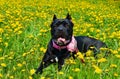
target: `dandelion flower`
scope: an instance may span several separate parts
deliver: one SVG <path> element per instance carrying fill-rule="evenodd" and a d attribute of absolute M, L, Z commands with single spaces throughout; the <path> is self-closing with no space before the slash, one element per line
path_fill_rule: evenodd
<path fill-rule="evenodd" d="M 3 76 L 0 72 L 0 78 L 4 77 Z"/>
<path fill-rule="evenodd" d="M 81 70 L 78 68 L 72 69 L 74 72 L 79 72 Z"/>
<path fill-rule="evenodd" d="M 57 73 L 60 75 L 62 75 L 65 74 L 61 71 Z"/>
<path fill-rule="evenodd" d="M 0 42 L 2 42 L 2 38 L 0 38 Z"/>
<path fill-rule="evenodd" d="M 113 50 L 112 53 L 113 54 L 118 54 L 118 51 L 117 50 Z"/>
<path fill-rule="evenodd" d="M 23 56 L 24 58 L 27 54 L 28 53 L 23 53 L 22 57 Z"/>
<path fill-rule="evenodd" d="M 108 61 L 107 60 L 106 58 L 102 58 L 98 60 L 99 63 L 104 62 Z"/>
<path fill-rule="evenodd" d="M 3 67 L 4 67 L 8 66 L 4 63 L 1 63 L 2 68 Z"/>
<path fill-rule="evenodd" d="M 92 67 L 96 69 L 97 68 L 99 67 L 93 64 Z"/>
<path fill-rule="evenodd" d="M 115 75 L 113 76 L 118 77 L 118 74 L 116 73 L 113 74 Z"/>
<path fill-rule="evenodd" d="M 0 57 L 0 60 L 4 60 L 6 58 L 4 57 Z"/>
<path fill-rule="evenodd" d="M 101 70 L 98 66 L 94 65 L 93 66 L 94 70 L 95 68 L 95 73 L 100 74 L 102 73 L 102 68 Z"/>
<path fill-rule="evenodd" d="M 71 76 L 69 76 L 69 79 L 73 79 L 73 77 Z"/>
<path fill-rule="evenodd" d="M 29 76 L 29 79 L 33 79 L 32 76 Z"/>
<path fill-rule="evenodd" d="M 5 47 L 8 47 L 8 43 L 6 42 L 4 43 Z"/>
<path fill-rule="evenodd" d="M 105 69 L 105 72 L 109 72 L 109 69 Z"/>
<path fill-rule="evenodd" d="M 45 79 L 45 77 L 41 77 L 41 79 Z"/>
<path fill-rule="evenodd" d="M 1 27 L 0 29 L 0 33 L 3 33 L 4 31 Z"/>
<path fill-rule="evenodd" d="M 18 67 L 22 67 L 22 64 L 20 63 L 17 64 Z"/>
<path fill-rule="evenodd" d="M 26 62 L 27 61 L 23 61 L 22 65 L 23 63 L 25 66 Z"/>
<path fill-rule="evenodd" d="M 9 76 L 10 79 L 13 79 L 15 77 L 13 76 Z"/>
<path fill-rule="evenodd" d="M 25 69 L 20 70 L 23 72 L 25 72 Z"/>
<path fill-rule="evenodd" d="M 1 53 L 3 51 L 1 47 L 0 50 Z"/>
<path fill-rule="evenodd" d="M 76 64 L 76 62 L 74 60 L 70 59 L 69 60 L 69 64 Z"/>
<path fill-rule="evenodd" d="M 22 33 L 21 29 L 20 31 L 18 31 L 17 35 L 18 33 L 18 35 Z"/>
<path fill-rule="evenodd" d="M 120 51 L 120 48 L 118 48 L 118 51 Z"/>
<path fill-rule="evenodd" d="M 78 52 L 78 54 L 77 52 L 78 58 L 83 59 L 84 59 L 84 57 L 82 53 Z"/>
<path fill-rule="evenodd" d="M 111 64 L 110 67 L 113 68 L 117 68 L 117 65 L 115 64 Z"/>
<path fill-rule="evenodd" d="M 118 58 L 120 58 L 120 55 L 114 55 Z"/>
<path fill-rule="evenodd" d="M 35 69 L 31 69 L 30 72 L 31 76 L 32 75 L 35 73 Z"/>
<path fill-rule="evenodd" d="M 43 46 L 42 48 L 41 46 L 40 51 L 45 53 L 46 50 Z"/>
<path fill-rule="evenodd" d="M 92 52 L 93 51 L 89 50 L 86 52 L 86 56 L 91 56 Z"/>
<path fill-rule="evenodd" d="M 102 73 L 102 70 L 100 68 L 96 68 L 95 71 L 95 73 L 100 74 Z"/>

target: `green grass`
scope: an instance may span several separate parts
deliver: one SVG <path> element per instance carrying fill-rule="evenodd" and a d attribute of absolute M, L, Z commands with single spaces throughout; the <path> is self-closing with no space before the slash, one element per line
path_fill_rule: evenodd
<path fill-rule="evenodd" d="M 119 67 L 120 61 L 120 5 L 119 7 L 120 2 L 119 1 L 109 0 L 97 0 L 99 1 L 93 0 L 59 0 L 21 0 L 17 1 L 11 0 L 10 1 L 6 0 L 1 0 L 0 3 L 0 79 L 33 79 L 31 78 L 39 79 L 120 79 L 120 65 Z M 100 59 L 95 59 L 90 56 L 85 58 L 85 64 L 81 63 L 79 56 L 75 61 L 71 58 L 66 60 L 66 62 L 63 68 L 59 73 L 57 70 L 57 63 L 55 66 L 54 64 L 50 66 L 45 69 L 44 70 L 43 74 L 35 75 L 35 77 L 30 76 L 34 73 L 34 70 L 38 67 L 47 47 L 47 43 L 48 43 L 51 37 L 50 32 L 50 24 L 52 20 L 54 14 L 56 14 L 58 18 L 65 18 L 65 17 L 68 12 L 71 14 L 73 23 L 74 23 L 74 35 L 83 35 L 93 37 L 100 40 L 105 42 L 108 46 L 111 53 L 106 59 L 106 61 L 100 57 L 98 58 Z M 100 53 L 104 53 L 105 51 L 104 50 Z M 97 62 L 100 61 L 101 59 L 101 62 Z"/>

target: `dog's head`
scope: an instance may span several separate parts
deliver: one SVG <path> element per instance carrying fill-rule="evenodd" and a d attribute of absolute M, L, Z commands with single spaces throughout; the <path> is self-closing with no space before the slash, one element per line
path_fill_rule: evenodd
<path fill-rule="evenodd" d="M 70 13 L 68 13 L 65 19 L 57 19 L 56 15 L 53 16 L 53 20 L 51 24 L 51 31 L 52 41 L 53 39 L 55 43 L 60 46 L 63 46 L 67 44 L 71 41 L 73 32 L 73 24 L 71 20 L 72 19 L 70 15 L 68 14 Z"/>

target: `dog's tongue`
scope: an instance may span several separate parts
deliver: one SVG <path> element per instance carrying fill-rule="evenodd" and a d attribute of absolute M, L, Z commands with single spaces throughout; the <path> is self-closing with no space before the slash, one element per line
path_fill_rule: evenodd
<path fill-rule="evenodd" d="M 58 42 L 65 42 L 66 40 L 65 39 L 60 37 L 60 38 L 57 39 Z"/>

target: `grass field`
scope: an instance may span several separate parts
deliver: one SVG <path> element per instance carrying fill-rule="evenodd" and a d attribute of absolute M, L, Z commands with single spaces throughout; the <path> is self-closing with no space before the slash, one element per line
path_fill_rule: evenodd
<path fill-rule="evenodd" d="M 120 25 L 120 1 L 118 0 L 63 0 L 0 0 L 0 79 L 115 79 L 120 79 Z M 105 42 L 108 46 L 110 48 L 106 50 L 112 51 L 111 52 L 111 53 L 108 57 L 104 58 L 99 54 L 99 58 L 98 59 L 94 59 L 91 55 L 91 51 L 87 51 L 87 57 L 83 59 L 85 60 L 85 64 L 84 64 L 80 62 L 81 54 L 75 61 L 71 58 L 67 60 L 63 68 L 59 73 L 57 70 L 57 65 L 52 65 L 45 69 L 44 70 L 43 74 L 39 75 L 35 75 L 35 77 L 33 78 L 32 75 L 35 71 L 39 64 L 46 50 L 47 44 L 50 38 L 51 38 L 50 33 L 50 24 L 52 20 L 54 14 L 55 14 L 60 18 L 64 18 L 68 12 L 71 14 L 73 23 L 74 23 L 74 35 L 83 35 L 93 37 L 100 40 Z M 105 50 L 104 47 L 101 52 L 101 54 L 105 53 L 106 48 Z"/>

